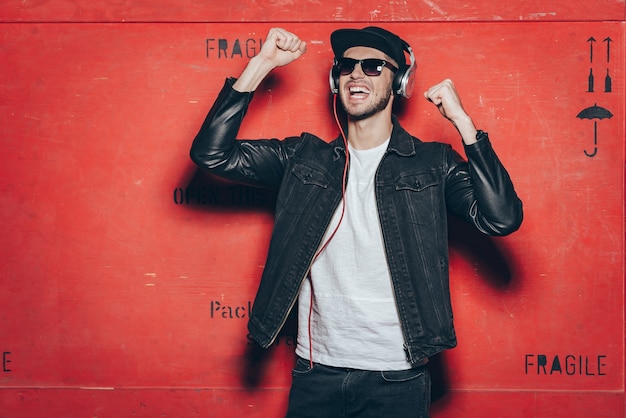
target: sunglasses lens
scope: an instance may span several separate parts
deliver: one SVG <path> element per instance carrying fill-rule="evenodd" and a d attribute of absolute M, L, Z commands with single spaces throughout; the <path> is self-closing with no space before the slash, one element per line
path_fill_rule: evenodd
<path fill-rule="evenodd" d="M 384 66 L 384 61 L 376 59 L 366 59 L 361 62 L 361 67 L 363 72 L 368 76 L 379 76 L 381 73 Z"/>
<path fill-rule="evenodd" d="M 348 75 L 352 73 L 356 64 L 358 63 L 358 61 L 353 59 L 347 58 L 342 58 L 338 60 L 339 64 L 339 69 L 340 75 Z"/>

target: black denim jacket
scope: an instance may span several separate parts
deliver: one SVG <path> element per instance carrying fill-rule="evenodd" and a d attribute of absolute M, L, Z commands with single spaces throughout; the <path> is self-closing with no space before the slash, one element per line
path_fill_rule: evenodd
<path fill-rule="evenodd" d="M 522 220 L 522 205 L 504 168 L 495 154 L 485 133 L 479 133 L 479 142 L 465 147 L 468 164 L 447 144 L 421 141 L 409 135 L 394 117 L 391 141 L 376 173 L 375 192 L 385 249 L 405 341 L 407 360 L 412 364 L 418 364 L 428 357 L 456 345 L 449 288 L 448 266 L 447 213 L 452 213 L 471 223 L 482 232 L 491 235 L 506 235 L 518 229 Z M 248 323 L 251 336 L 263 347 L 269 347 L 277 336 L 295 303 L 315 253 L 342 197 L 342 176 L 345 159 L 345 149 L 341 137 L 329 143 L 307 133 L 281 140 L 235 140 L 239 128 L 253 94 L 232 90 L 233 79 L 228 79 L 191 146 L 191 158 L 199 166 L 219 176 L 242 183 L 277 190 L 275 222 L 266 264 Z"/>

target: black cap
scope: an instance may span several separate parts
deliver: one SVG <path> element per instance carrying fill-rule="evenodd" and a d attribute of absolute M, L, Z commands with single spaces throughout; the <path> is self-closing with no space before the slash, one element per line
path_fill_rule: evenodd
<path fill-rule="evenodd" d="M 333 32 L 330 37 L 331 45 L 336 58 L 342 57 L 345 51 L 352 47 L 359 46 L 370 47 L 379 50 L 383 52 L 396 61 L 398 65 L 406 64 L 406 59 L 404 53 L 403 42 L 400 37 L 386 30 L 379 27 L 370 26 L 362 29 L 340 29 Z"/>

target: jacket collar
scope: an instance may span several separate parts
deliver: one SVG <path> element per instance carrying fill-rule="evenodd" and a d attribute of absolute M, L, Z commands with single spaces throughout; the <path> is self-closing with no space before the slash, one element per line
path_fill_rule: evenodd
<path fill-rule="evenodd" d="M 392 115 L 392 125 L 393 123 L 392 133 L 387 152 L 394 152 L 399 155 L 407 157 L 415 154 L 416 152 L 414 143 L 410 134 L 403 128 L 395 115 Z M 335 152 L 334 159 L 337 160 L 340 156 L 345 155 L 345 147 L 342 135 L 334 140 L 333 144 L 334 152 Z"/>
<path fill-rule="evenodd" d="M 411 156 L 416 154 L 415 145 L 411 135 L 402 127 L 395 115 L 392 115 L 393 128 L 390 143 L 388 149 L 389 152 L 396 152 L 398 155 L 406 157 Z"/>

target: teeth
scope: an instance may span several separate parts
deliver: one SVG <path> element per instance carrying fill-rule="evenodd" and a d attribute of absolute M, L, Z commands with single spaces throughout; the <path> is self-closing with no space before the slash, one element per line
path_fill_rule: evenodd
<path fill-rule="evenodd" d="M 349 91 L 353 94 L 360 93 L 362 93 L 369 94 L 369 90 L 363 87 L 350 87 Z"/>

